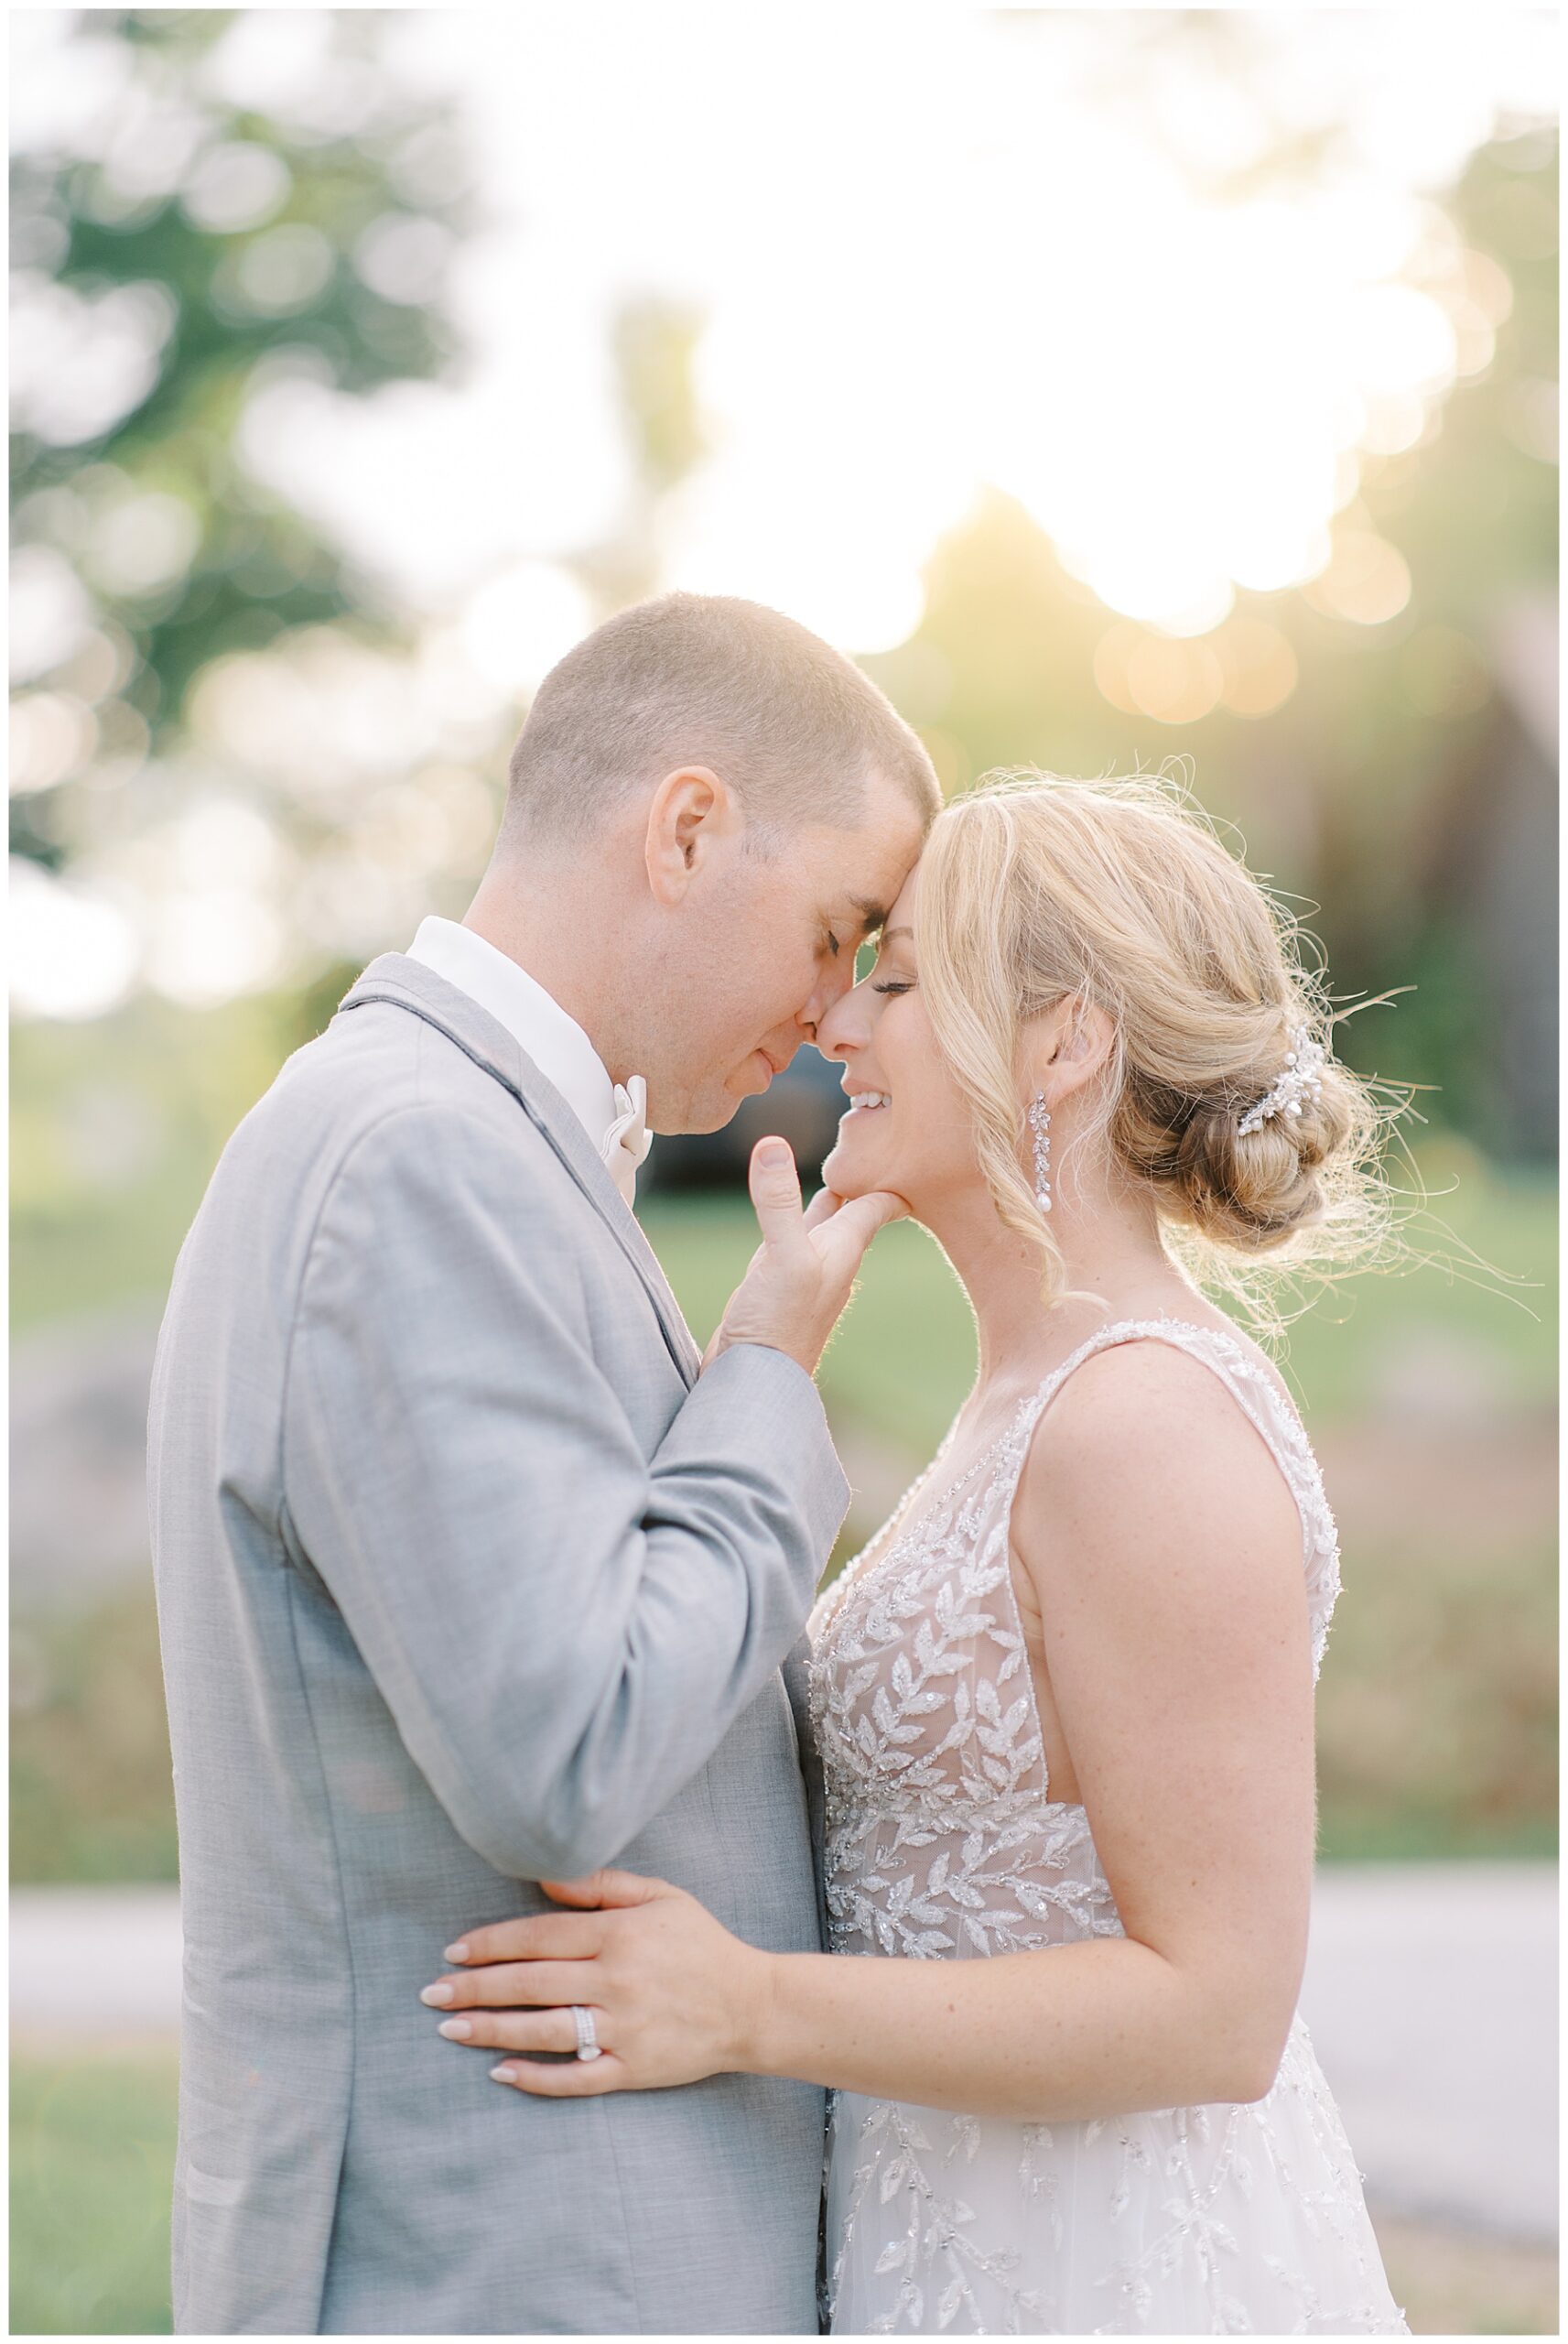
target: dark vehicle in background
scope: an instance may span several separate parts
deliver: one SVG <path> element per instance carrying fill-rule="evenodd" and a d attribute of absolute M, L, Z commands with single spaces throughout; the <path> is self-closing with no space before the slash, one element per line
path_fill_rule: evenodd
<path fill-rule="evenodd" d="M 727 1127 L 710 1134 L 655 1137 L 639 1183 L 639 1197 L 704 1189 L 745 1188 L 750 1152 L 759 1138 L 773 1133 L 784 1137 L 794 1149 L 803 1182 L 809 1188 L 819 1180 L 822 1163 L 834 1145 L 840 1118 L 849 1105 L 842 1090 L 843 1065 L 826 1060 L 814 1047 L 806 1044 L 762 1095 L 746 1100 Z"/>

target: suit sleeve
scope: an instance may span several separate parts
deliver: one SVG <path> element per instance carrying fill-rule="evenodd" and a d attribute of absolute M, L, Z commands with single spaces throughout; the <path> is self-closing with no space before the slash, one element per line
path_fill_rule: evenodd
<path fill-rule="evenodd" d="M 478 1119 L 420 1107 L 392 1115 L 361 1142 L 335 1179 L 312 1237 L 297 1303 L 285 1414 L 284 1494 L 296 1536 L 340 1608 L 411 1753 L 461 1836 L 492 1866 L 514 1878 L 568 1877 L 609 1862 L 700 1768 L 797 1639 L 849 1497 L 813 1381 L 782 1352 L 737 1345 L 703 1373 L 651 1461 L 633 1435 L 606 1362 L 589 1352 L 561 1221 L 519 1195 L 519 1156 Z"/>

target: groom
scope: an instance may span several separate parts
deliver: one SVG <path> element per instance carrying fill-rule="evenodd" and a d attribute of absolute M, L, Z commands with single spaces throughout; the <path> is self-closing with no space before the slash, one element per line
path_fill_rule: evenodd
<path fill-rule="evenodd" d="M 681 2090 L 550 2103 L 505 2091 L 442 2043 L 418 1995 L 460 1926 L 544 1909 L 537 1883 L 617 1861 L 686 1886 L 741 1936 L 776 1950 L 816 1946 L 816 1907 L 798 1738 L 801 1627 L 848 1498 L 810 1376 L 887 1199 L 867 1199 L 806 1232 L 787 1150 L 752 1163 L 764 1242 L 704 1365 L 629 1208 L 649 1126 L 712 1131 L 782 1069 L 852 981 L 857 946 L 897 894 L 938 799 L 924 750 L 866 677 L 801 628 L 756 604 L 680 595 L 628 611 L 583 641 L 543 682 L 517 745 L 495 854 L 463 925 L 427 919 L 408 952 L 377 959 L 231 1138 L 181 1254 L 159 1343 L 150 1427 L 151 1516 L 179 1821 L 186 1959 L 175 2256 L 177 2326 L 185 2332 L 813 2332 L 822 2102 L 810 2088 L 729 2075 Z"/>

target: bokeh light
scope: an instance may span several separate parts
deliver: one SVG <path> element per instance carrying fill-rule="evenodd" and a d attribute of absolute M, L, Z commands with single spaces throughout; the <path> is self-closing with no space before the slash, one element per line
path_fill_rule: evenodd
<path fill-rule="evenodd" d="M 1305 586 L 1306 599 L 1328 615 L 1363 625 L 1377 625 L 1398 616 L 1410 599 L 1411 581 L 1409 565 L 1395 547 L 1367 527 L 1349 527 L 1336 532 L 1328 561 Z"/>

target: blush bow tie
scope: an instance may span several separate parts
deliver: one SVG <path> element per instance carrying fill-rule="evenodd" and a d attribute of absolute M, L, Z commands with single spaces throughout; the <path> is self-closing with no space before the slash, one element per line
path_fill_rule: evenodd
<path fill-rule="evenodd" d="M 652 1135 L 646 1129 L 646 1087 L 644 1079 L 632 1075 L 625 1086 L 614 1086 L 615 1118 L 601 1144 L 600 1153 L 628 1208 L 634 1205 L 636 1174 L 652 1145 Z"/>

